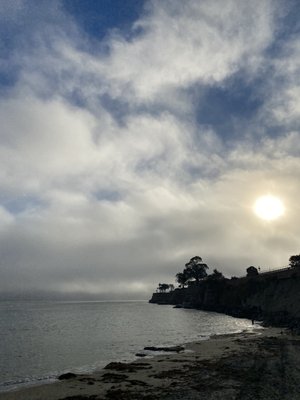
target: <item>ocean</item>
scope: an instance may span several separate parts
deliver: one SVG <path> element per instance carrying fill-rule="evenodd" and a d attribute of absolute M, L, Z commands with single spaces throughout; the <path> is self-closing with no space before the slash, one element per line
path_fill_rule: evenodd
<path fill-rule="evenodd" d="M 239 319 L 220 314 L 189 309 L 176 309 L 168 305 L 161 306 L 142 301 L 97 302 L 19 301 L 1 301 L 0 306 L 0 391 L 5 391 L 26 385 L 52 381 L 59 375 L 67 371 L 78 372 L 90 372 L 112 361 L 130 361 L 136 358 L 135 354 L 143 351 L 144 346 L 174 345 L 207 338 L 212 335 L 238 332 L 252 329 L 251 320 Z"/>

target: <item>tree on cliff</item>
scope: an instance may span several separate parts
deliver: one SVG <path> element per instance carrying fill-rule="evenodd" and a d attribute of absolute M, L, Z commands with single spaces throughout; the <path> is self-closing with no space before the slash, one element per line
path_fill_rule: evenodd
<path fill-rule="evenodd" d="M 207 272 L 206 271 L 208 268 L 207 264 L 203 263 L 202 258 L 198 256 L 194 256 L 196 257 L 191 258 L 189 262 L 185 264 L 185 270 L 188 277 L 189 275 L 190 280 L 195 279 L 196 283 L 199 283 L 199 281 L 207 276 Z"/>
<path fill-rule="evenodd" d="M 292 255 L 289 259 L 289 263 L 290 267 L 294 268 L 296 267 L 300 267 L 300 255 Z"/>
<path fill-rule="evenodd" d="M 170 290 L 170 285 L 165 283 L 159 283 L 157 290 L 162 293 L 166 292 L 169 288 Z"/>
<path fill-rule="evenodd" d="M 198 284 L 201 279 L 205 278 L 207 275 L 206 269 L 207 271 L 208 267 L 205 263 L 204 264 L 201 257 L 197 256 L 196 256 L 192 258 L 191 258 L 189 262 L 185 264 L 185 268 L 184 268 L 183 272 L 177 273 L 176 278 L 177 281 L 181 287 L 184 287 L 188 282 L 193 280 Z"/>
<path fill-rule="evenodd" d="M 216 269 L 214 269 L 212 274 L 208 275 L 208 277 L 207 278 L 211 280 L 216 280 L 225 279 L 223 274 Z"/>
<path fill-rule="evenodd" d="M 184 288 L 187 283 L 189 279 L 187 275 L 183 272 L 180 272 L 176 274 L 176 281 L 178 282 L 179 286 Z"/>
<path fill-rule="evenodd" d="M 246 269 L 247 273 L 247 277 L 251 277 L 256 276 L 258 275 L 258 271 L 256 267 L 252 266 L 251 266 Z"/>

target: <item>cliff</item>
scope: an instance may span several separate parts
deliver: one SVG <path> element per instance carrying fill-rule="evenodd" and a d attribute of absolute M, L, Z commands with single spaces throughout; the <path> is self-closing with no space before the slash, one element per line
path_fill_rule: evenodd
<path fill-rule="evenodd" d="M 203 310 L 220 312 L 228 314 L 233 316 L 260 319 L 275 325 L 287 325 L 300 328 L 300 268 L 285 268 L 287 269 L 262 274 L 255 276 L 236 279 L 221 279 L 215 280 L 205 279 L 196 284 L 191 284 L 188 288 L 178 289 L 168 293 L 154 293 L 150 301 L 151 303 L 180 305 Z"/>

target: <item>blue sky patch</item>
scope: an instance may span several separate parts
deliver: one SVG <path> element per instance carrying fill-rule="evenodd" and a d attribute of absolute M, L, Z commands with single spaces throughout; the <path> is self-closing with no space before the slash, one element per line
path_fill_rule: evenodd
<path fill-rule="evenodd" d="M 44 202 L 39 199 L 39 198 L 31 196 L 24 196 L 20 197 L 17 197 L 9 200 L 5 200 L 1 203 L 6 209 L 8 211 L 13 215 L 17 215 L 27 211 L 36 211 L 36 210 L 44 207 L 45 206 Z"/>
<path fill-rule="evenodd" d="M 102 201 L 115 202 L 120 201 L 122 198 L 122 196 L 120 192 L 113 190 L 100 190 L 95 192 L 94 191 L 93 195 L 98 201 Z"/>
<path fill-rule="evenodd" d="M 259 82 L 251 82 L 251 85 L 238 78 L 233 78 L 228 85 L 221 87 L 210 87 L 202 89 L 202 95 L 199 101 L 199 105 L 197 109 L 197 122 L 201 125 L 211 126 L 219 136 L 225 139 L 231 137 L 235 131 L 234 124 L 237 119 L 241 121 L 249 121 L 254 117 L 264 102 L 260 92 Z"/>
<path fill-rule="evenodd" d="M 87 34 L 96 39 L 103 39 L 111 29 L 118 29 L 124 34 L 128 33 L 132 25 L 138 18 L 143 10 L 145 0 L 91 0 L 87 1 L 77 0 L 63 0 L 63 4 L 66 11 L 72 15 L 76 21 Z"/>

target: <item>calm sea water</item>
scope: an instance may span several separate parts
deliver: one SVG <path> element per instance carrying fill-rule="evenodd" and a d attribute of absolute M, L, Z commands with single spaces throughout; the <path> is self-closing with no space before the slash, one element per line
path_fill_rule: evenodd
<path fill-rule="evenodd" d="M 83 372 L 89 372 L 106 364 L 111 361 L 128 361 L 134 359 L 136 353 L 142 351 L 145 346 L 154 345 L 174 345 L 198 339 L 204 339 L 213 334 L 229 333 L 252 329 L 251 321 L 243 319 L 238 319 L 219 314 L 187 309 L 175 309 L 171 306 L 160 306 L 143 302 L 18 302 L 0 302 L 0 391 L 6 391 L 21 385 L 30 384 L 53 379 L 58 375 L 66 371 Z"/>

